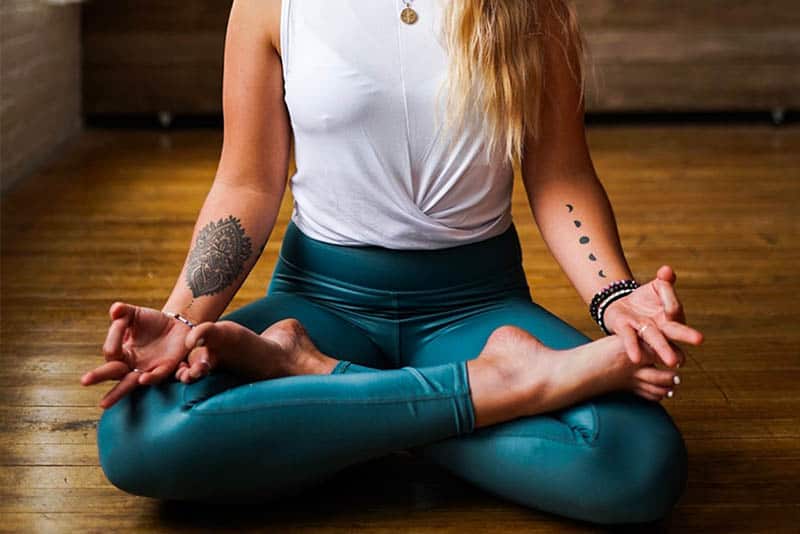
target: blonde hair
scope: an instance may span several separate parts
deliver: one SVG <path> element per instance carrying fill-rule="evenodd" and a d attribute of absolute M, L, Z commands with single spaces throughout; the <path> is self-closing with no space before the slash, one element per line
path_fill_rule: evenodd
<path fill-rule="evenodd" d="M 476 110 L 484 112 L 483 125 L 488 141 L 487 149 L 490 153 L 501 143 L 502 151 L 515 165 L 521 159 L 525 137 L 536 139 L 540 136 L 540 114 L 544 84 L 544 39 L 551 38 L 561 48 L 573 77 L 579 83 L 582 103 L 585 83 L 584 75 L 586 45 L 580 30 L 574 8 L 565 0 L 447 0 L 442 14 L 442 38 L 449 55 L 449 66 L 444 87 L 447 92 L 446 125 L 453 131 L 460 131 L 467 115 Z"/>

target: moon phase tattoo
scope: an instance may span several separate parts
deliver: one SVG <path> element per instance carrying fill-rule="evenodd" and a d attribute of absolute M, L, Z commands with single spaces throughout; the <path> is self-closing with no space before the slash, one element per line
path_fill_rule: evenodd
<path fill-rule="evenodd" d="M 252 246 L 250 237 L 246 236 L 238 218 L 231 215 L 216 222 L 211 221 L 199 231 L 194 248 L 190 254 L 186 270 L 186 279 L 194 298 L 204 295 L 212 295 L 222 291 L 234 282 L 242 271 L 245 263 L 252 253 Z"/>
<path fill-rule="evenodd" d="M 590 243 L 591 239 L 585 235 L 581 235 L 578 240 L 581 245 L 585 245 Z M 576 228 L 581 228 L 583 222 L 578 219 L 574 219 L 573 223 Z M 597 262 L 597 258 L 593 252 L 589 252 L 588 259 L 593 262 Z M 565 206 L 568 210 L 568 213 L 572 213 L 574 210 L 574 206 L 571 204 L 565 204 Z M 598 276 L 602 278 L 607 278 L 606 274 L 605 274 L 603 269 L 598 270 Z"/>

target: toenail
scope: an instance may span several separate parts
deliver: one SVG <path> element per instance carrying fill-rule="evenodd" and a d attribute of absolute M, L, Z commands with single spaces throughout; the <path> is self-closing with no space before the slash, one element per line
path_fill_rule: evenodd
<path fill-rule="evenodd" d="M 672 398 L 674 396 L 674 392 L 673 390 L 669 390 L 666 395 L 668 398 Z"/>
<path fill-rule="evenodd" d="M 675 384 L 680 384 L 681 382 L 679 375 L 675 375 L 673 378 L 674 385 Z"/>

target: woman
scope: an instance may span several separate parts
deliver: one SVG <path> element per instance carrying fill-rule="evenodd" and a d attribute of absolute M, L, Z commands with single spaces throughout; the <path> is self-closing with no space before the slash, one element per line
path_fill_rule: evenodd
<path fill-rule="evenodd" d="M 236 0 L 231 10 L 226 41 L 223 99 L 225 136 L 216 178 L 198 217 L 186 263 L 162 311 L 116 302 L 110 308 L 111 325 L 102 350 L 107 362 L 82 377 L 83 385 L 120 380 L 103 399 L 98 439 L 101 465 L 112 483 L 131 493 L 169 499 L 217 499 L 261 497 L 301 490 L 353 463 L 408 447 L 482 488 L 531 507 L 599 523 L 641 522 L 661 518 L 674 505 L 686 482 L 687 457 L 683 437 L 659 401 L 673 392 L 684 355 L 675 342 L 701 343 L 701 333 L 685 325 L 672 270 L 664 265 L 653 280 L 638 288 L 625 260 L 608 198 L 595 173 L 584 138 L 580 37 L 573 12 L 559 1 L 508 0 L 331 2 L 324 0 L 251 2 Z M 509 212 L 514 163 L 518 160 L 534 216 L 547 244 L 608 336 L 594 342 L 532 301 L 522 266 L 519 240 Z M 260 255 L 272 231 L 284 191 L 292 137 L 298 169 L 291 179 L 295 205 L 266 296 L 218 319 Z"/>

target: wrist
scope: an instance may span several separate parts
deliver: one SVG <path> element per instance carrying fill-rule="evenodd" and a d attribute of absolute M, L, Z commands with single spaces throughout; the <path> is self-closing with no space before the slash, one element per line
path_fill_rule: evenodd
<path fill-rule="evenodd" d="M 616 325 L 620 310 L 624 305 L 624 296 L 608 305 L 605 309 L 603 317 L 603 323 L 610 334 L 616 334 Z"/>
<path fill-rule="evenodd" d="M 174 319 L 178 322 L 184 325 L 188 328 L 191 329 L 198 325 L 197 323 L 189 318 L 183 314 L 164 309 L 162 313 Z"/>
<path fill-rule="evenodd" d="M 590 314 L 601 329 L 607 336 L 612 333 L 608 328 L 606 322 L 606 312 L 612 305 L 630 294 L 638 288 L 639 284 L 633 279 L 624 279 L 615 281 L 595 294 L 589 307 Z"/>

